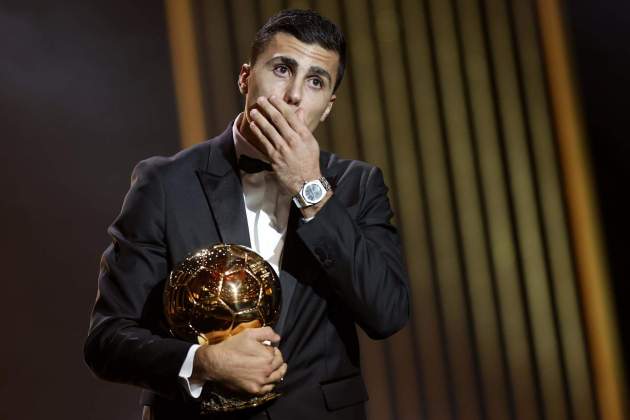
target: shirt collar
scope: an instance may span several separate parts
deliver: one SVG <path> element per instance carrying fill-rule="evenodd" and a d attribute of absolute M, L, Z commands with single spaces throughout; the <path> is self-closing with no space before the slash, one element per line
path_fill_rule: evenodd
<path fill-rule="evenodd" d="M 263 161 L 269 163 L 268 159 L 257 149 L 246 140 L 239 131 L 238 127 L 240 124 L 242 118 L 244 118 L 244 114 L 240 113 L 236 118 L 233 125 L 232 130 L 237 160 L 244 154 L 252 158 L 258 159 Z"/>

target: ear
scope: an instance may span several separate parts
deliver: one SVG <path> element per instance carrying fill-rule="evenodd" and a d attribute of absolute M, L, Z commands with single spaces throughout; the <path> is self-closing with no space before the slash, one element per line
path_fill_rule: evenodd
<path fill-rule="evenodd" d="M 249 63 L 244 63 L 241 67 L 239 74 L 238 81 L 238 86 L 240 93 L 244 95 L 247 94 L 248 88 L 248 80 L 251 73 L 251 68 Z"/>
<path fill-rule="evenodd" d="M 328 104 L 327 105 L 325 110 L 320 118 L 320 122 L 324 122 L 328 116 L 331 111 L 333 105 L 336 99 L 336 95 L 333 94 L 330 99 Z"/>

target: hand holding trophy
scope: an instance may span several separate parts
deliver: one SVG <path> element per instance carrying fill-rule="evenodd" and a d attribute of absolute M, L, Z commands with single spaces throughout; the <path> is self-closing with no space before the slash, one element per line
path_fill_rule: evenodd
<path fill-rule="evenodd" d="M 174 336 L 192 343 L 205 344 L 216 344 L 248 328 L 255 328 L 274 325 L 280 315 L 281 295 L 280 282 L 273 268 L 259 255 L 247 247 L 229 244 L 219 244 L 197 251 L 176 266 L 169 275 L 164 291 L 164 306 L 166 318 Z M 231 411 L 254 407 L 279 397 L 279 393 L 271 392 L 261 395 L 251 395 L 232 391 L 216 383 L 206 383 L 201 398 L 201 414 Z"/>

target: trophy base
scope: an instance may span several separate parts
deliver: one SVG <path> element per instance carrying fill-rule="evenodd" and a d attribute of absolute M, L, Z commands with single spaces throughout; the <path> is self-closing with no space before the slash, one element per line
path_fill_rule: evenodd
<path fill-rule="evenodd" d="M 263 395 L 257 396 L 248 396 L 240 394 L 231 393 L 221 390 L 221 394 L 211 390 L 203 393 L 201 401 L 201 414 L 204 415 L 220 412 L 229 412 L 257 407 L 273 400 L 283 395 L 273 391 Z"/>

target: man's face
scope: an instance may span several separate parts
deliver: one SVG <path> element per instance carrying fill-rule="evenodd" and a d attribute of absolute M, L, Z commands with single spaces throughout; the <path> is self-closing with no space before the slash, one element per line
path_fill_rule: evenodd
<path fill-rule="evenodd" d="M 332 107 L 335 97 L 333 90 L 335 84 L 339 62 L 339 57 L 336 52 L 325 49 L 317 44 L 307 44 L 288 34 L 278 32 L 269 42 L 264 51 L 258 56 L 255 64 L 250 67 L 247 63 L 242 66 L 239 77 L 239 88 L 246 98 L 245 106 L 247 119 L 250 120 L 249 113 L 252 108 L 257 106 L 256 99 L 261 96 L 268 97 L 274 95 L 293 107 L 296 112 L 300 109 L 305 124 L 312 131 L 326 118 Z"/>

